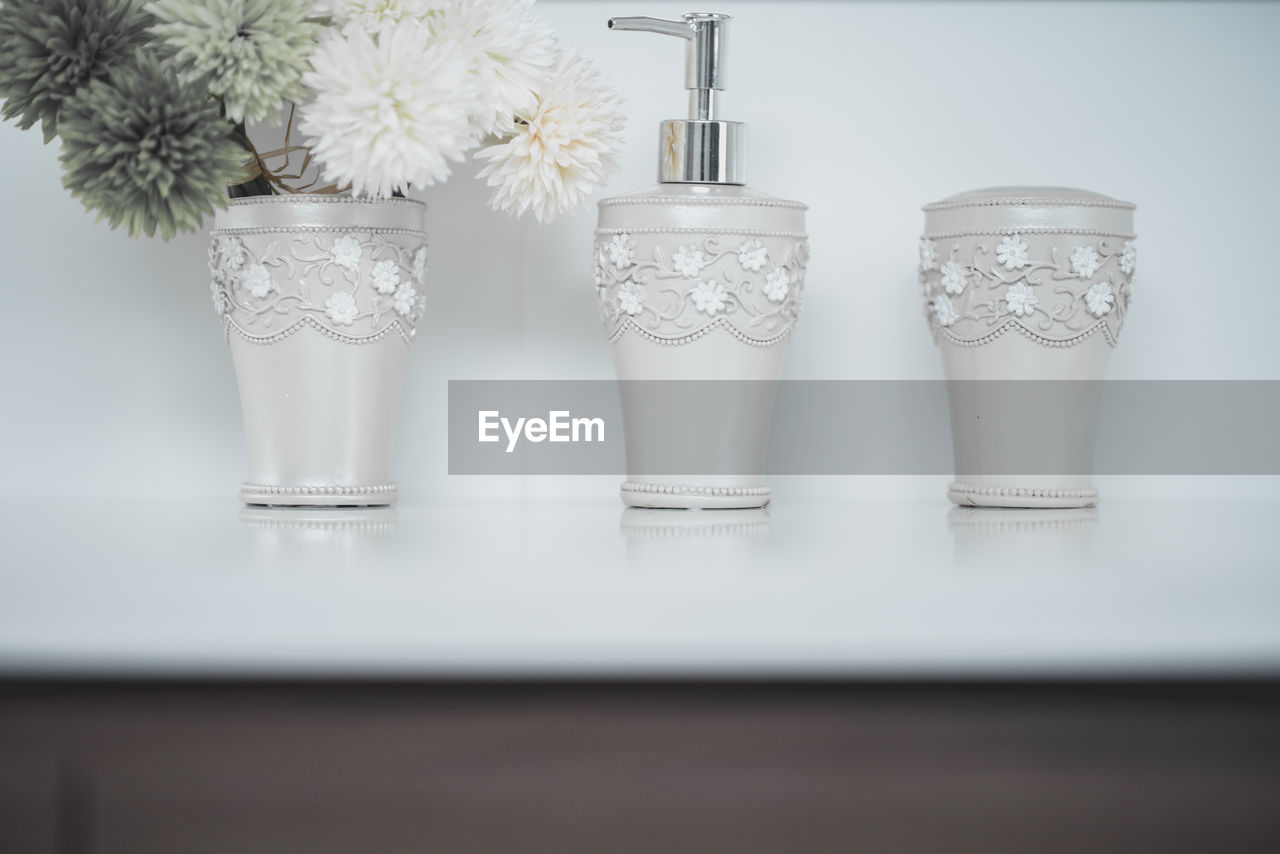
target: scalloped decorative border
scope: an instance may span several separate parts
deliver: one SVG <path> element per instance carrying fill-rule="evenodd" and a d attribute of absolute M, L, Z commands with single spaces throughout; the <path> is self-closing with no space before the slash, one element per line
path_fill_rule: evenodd
<path fill-rule="evenodd" d="M 357 345 L 374 343 L 393 331 L 397 331 L 406 346 L 411 346 L 417 330 L 412 329 L 406 331 L 398 319 L 393 320 L 390 324 L 376 333 L 361 337 L 348 336 L 320 322 L 310 315 L 304 315 L 292 324 L 271 334 L 259 336 L 248 332 L 234 322 L 229 315 L 223 315 L 224 336 L 228 339 L 233 329 L 241 338 L 253 344 L 266 345 L 275 344 L 295 334 L 304 326 L 309 326 L 327 337 L 341 343 Z"/>
<path fill-rule="evenodd" d="M 641 482 L 624 481 L 619 488 L 624 492 L 643 494 L 688 495 L 702 497 L 766 497 L 770 495 L 770 487 L 718 487 L 687 485 L 664 485 Z"/>
<path fill-rule="evenodd" d="M 921 210 L 925 212 L 949 210 L 972 207 L 1033 206 L 1090 207 L 1136 210 L 1135 203 L 1112 199 L 1067 199 L 1063 198 L 1024 196 L 1026 197 L 992 198 L 953 202 L 937 202 L 924 205 Z"/>
<path fill-rule="evenodd" d="M 1050 339 L 1027 329 L 1016 318 L 1009 318 L 1000 326 L 978 339 L 964 339 L 955 335 L 946 327 L 939 327 L 939 335 L 954 344 L 966 347 L 975 347 L 984 345 L 993 341 L 1005 334 L 1012 327 L 1033 342 L 1050 347 L 1058 348 L 1075 346 L 1101 330 L 1109 345 L 1114 348 L 1118 343 L 1105 321 L 1100 319 L 1091 326 L 1071 338 L 1065 339 Z"/>
<path fill-rule="evenodd" d="M 610 207 L 626 205 L 660 204 L 683 205 L 740 206 L 809 210 L 809 206 L 801 202 L 779 199 L 766 199 L 723 197 L 650 196 L 652 197 L 617 197 L 600 200 L 597 207 Z"/>
<path fill-rule="evenodd" d="M 756 339 L 746 335 L 730 322 L 727 316 L 722 316 L 695 331 L 676 338 L 667 338 L 656 335 L 642 328 L 631 318 L 624 319 L 616 330 L 608 336 L 607 341 L 612 343 L 619 339 L 630 329 L 650 341 L 661 345 L 676 346 L 690 343 L 704 337 L 716 328 L 723 328 L 742 343 L 758 347 L 769 347 L 785 339 L 794 333 L 796 322 L 792 323 L 783 331 L 768 339 Z"/>
<path fill-rule="evenodd" d="M 638 234 L 710 234 L 717 235 L 721 234 L 808 240 L 807 232 L 774 231 L 770 230 L 743 228 L 701 227 L 675 227 L 662 226 L 658 227 L 624 228 L 597 228 L 594 236 L 601 236 L 621 234 L 633 235 Z"/>

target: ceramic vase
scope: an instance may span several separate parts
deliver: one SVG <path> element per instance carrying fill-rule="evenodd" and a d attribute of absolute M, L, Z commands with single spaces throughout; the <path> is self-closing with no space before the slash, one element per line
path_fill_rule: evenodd
<path fill-rule="evenodd" d="M 627 476 L 620 493 L 627 506 L 658 508 L 755 508 L 769 504 L 770 492 L 762 476 L 775 390 L 786 348 L 798 317 L 809 249 L 803 223 L 805 206 L 738 188 L 663 185 L 654 189 L 601 201 L 594 261 L 598 300 L 620 383 L 627 457 Z"/>
<path fill-rule="evenodd" d="M 1067 508 L 1093 506 L 1099 498 L 1090 476 L 1097 423 L 1097 391 L 1128 310 L 1136 259 L 1132 204 L 1087 191 L 1059 188 L 1016 187 L 974 191 L 925 206 L 925 232 L 920 241 L 919 278 L 923 288 L 924 311 L 941 355 L 948 387 L 956 478 L 947 491 L 952 502 L 970 506 Z M 1013 470 L 1023 460 L 1035 470 Z"/>
<path fill-rule="evenodd" d="M 217 214 L 210 249 L 211 291 L 233 359 L 240 394 L 248 456 L 248 476 L 239 496 L 247 504 L 294 506 L 367 506 L 392 504 L 398 495 L 390 467 L 397 414 L 409 349 L 424 308 L 423 286 L 427 254 L 424 204 L 407 199 L 366 200 L 340 196 L 298 195 L 239 198 Z"/>

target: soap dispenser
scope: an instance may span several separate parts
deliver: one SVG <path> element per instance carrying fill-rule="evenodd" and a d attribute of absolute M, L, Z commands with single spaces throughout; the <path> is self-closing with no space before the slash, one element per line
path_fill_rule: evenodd
<path fill-rule="evenodd" d="M 620 384 L 627 458 L 627 478 L 620 491 L 625 504 L 638 507 L 702 509 L 763 507 L 771 498 L 762 474 L 776 388 L 784 354 L 799 315 L 808 251 L 804 205 L 757 192 L 746 187 L 746 125 L 720 117 L 730 16 L 693 12 L 676 21 L 645 17 L 610 18 L 609 28 L 656 33 L 685 39 L 685 88 L 689 90 L 689 117 L 661 122 L 656 186 L 600 201 L 594 260 L 597 293 Z"/>

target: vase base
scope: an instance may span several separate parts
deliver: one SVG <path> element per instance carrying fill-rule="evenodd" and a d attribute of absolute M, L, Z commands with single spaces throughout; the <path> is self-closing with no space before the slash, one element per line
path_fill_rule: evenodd
<path fill-rule="evenodd" d="M 1017 508 L 1079 508 L 1096 506 L 1100 498 L 1097 488 L 1051 488 L 981 485 L 954 482 L 948 486 L 948 498 L 954 503 L 961 506 Z"/>
<path fill-rule="evenodd" d="M 291 486 L 267 485 L 244 483 L 240 491 L 240 500 L 247 505 L 294 507 L 339 507 L 343 506 L 364 507 L 393 505 L 399 495 L 396 484 L 365 486 L 327 485 L 307 485 Z"/>
<path fill-rule="evenodd" d="M 620 492 L 624 504 L 631 507 L 665 509 L 747 509 L 760 508 L 769 504 L 771 496 L 769 487 L 706 486 L 681 484 L 662 484 L 627 481 L 621 485 Z"/>

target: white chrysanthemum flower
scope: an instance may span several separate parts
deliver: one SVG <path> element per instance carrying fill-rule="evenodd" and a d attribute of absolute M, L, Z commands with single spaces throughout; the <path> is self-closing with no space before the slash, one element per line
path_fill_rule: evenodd
<path fill-rule="evenodd" d="M 724 286 L 716 282 L 708 280 L 701 280 L 690 293 L 696 309 L 712 317 L 725 308 L 727 301 L 727 292 Z"/>
<path fill-rule="evenodd" d="M 313 70 L 303 77 L 314 98 L 305 108 L 301 128 L 309 137 L 308 144 L 321 164 L 324 179 L 344 187 L 349 184 L 353 193 L 386 198 L 410 185 L 427 186 L 448 177 L 450 160 L 459 161 L 478 140 L 469 118 L 474 109 L 474 94 L 464 55 L 458 45 L 433 42 L 426 26 L 409 23 L 383 31 L 375 38 L 360 29 L 343 35 L 331 31 L 321 42 L 312 58 Z"/>
<path fill-rule="evenodd" d="M 393 27 L 405 22 L 420 23 L 431 13 L 440 11 L 450 4 L 450 0 L 329 0 L 329 2 L 313 4 L 313 14 L 319 16 L 330 15 L 346 34 L 359 29 L 374 36 L 385 27 Z"/>
<path fill-rule="evenodd" d="M 767 275 L 763 289 L 765 296 L 773 302 L 782 302 L 787 296 L 789 289 L 790 279 L 785 269 L 776 268 Z"/>
<path fill-rule="evenodd" d="M 412 273 L 413 277 L 417 283 L 422 284 L 425 277 L 427 261 L 427 248 L 424 244 L 416 250 L 413 260 L 413 269 Z"/>
<path fill-rule="evenodd" d="M 643 310 L 644 294 L 643 289 L 633 286 L 630 282 L 618 290 L 617 299 L 620 310 L 631 316 L 639 314 Z"/>
<path fill-rule="evenodd" d="M 393 298 L 394 302 L 394 309 L 396 313 L 402 316 L 408 316 L 412 311 L 417 301 L 417 295 L 416 290 L 410 282 L 403 282 L 396 290 Z"/>
<path fill-rule="evenodd" d="M 1099 282 L 1092 285 L 1086 293 L 1085 298 L 1087 309 L 1096 317 L 1101 317 L 1111 311 L 1114 305 L 1114 294 L 1108 282 Z"/>
<path fill-rule="evenodd" d="M 1007 235 L 1002 240 L 996 251 L 997 259 L 1007 270 L 1023 269 L 1029 262 L 1029 245 L 1027 241 L 1018 235 Z"/>
<path fill-rule="evenodd" d="M 1009 287 L 1005 294 L 1005 300 L 1009 311 L 1019 317 L 1027 316 L 1033 313 L 1035 307 L 1039 302 L 1039 298 L 1026 283 L 1020 282 Z"/>
<path fill-rule="evenodd" d="M 702 251 L 693 244 L 679 246 L 672 256 L 672 263 L 675 271 L 685 278 L 696 278 L 708 263 Z"/>
<path fill-rule="evenodd" d="M 358 272 L 362 255 L 362 250 L 359 240 L 352 235 L 347 234 L 336 238 L 330 250 L 332 262 L 352 272 Z"/>
<path fill-rule="evenodd" d="M 759 239 L 751 238 L 743 243 L 737 250 L 737 254 L 740 266 L 745 270 L 752 272 L 759 272 L 768 258 L 767 250 Z"/>
<path fill-rule="evenodd" d="M 954 305 L 950 298 L 944 294 L 940 294 L 934 298 L 931 305 L 932 311 L 940 325 L 946 327 L 952 326 L 958 318 Z"/>
<path fill-rule="evenodd" d="M 1085 279 L 1092 277 L 1101 266 L 1102 260 L 1092 245 L 1074 248 L 1070 256 L 1070 264 L 1072 272 L 1080 278 Z"/>
<path fill-rule="evenodd" d="M 455 43 L 463 48 L 476 88 L 473 116 L 482 133 L 509 132 L 514 115 L 523 116 L 537 110 L 537 91 L 543 88 L 557 55 L 553 29 L 531 13 L 532 0 L 452 0 L 441 4 L 441 10 L 429 16 L 427 21 L 436 40 Z"/>
<path fill-rule="evenodd" d="M 943 266 L 941 272 L 941 283 L 945 291 L 949 294 L 958 295 L 963 292 L 966 285 L 966 273 L 962 265 L 954 261 L 948 261 Z"/>
<path fill-rule="evenodd" d="M 400 274 L 398 266 L 395 261 L 388 259 L 377 262 L 374 267 L 372 273 L 372 282 L 376 291 L 381 294 L 390 294 L 395 292 L 400 283 Z"/>
<path fill-rule="evenodd" d="M 489 161 L 479 173 L 495 191 L 490 201 L 494 209 L 518 215 L 530 209 L 541 223 L 580 205 L 617 166 L 616 156 L 623 143 L 624 118 L 618 93 L 607 85 L 598 71 L 575 52 L 565 50 L 560 54 L 544 86 L 537 94 L 537 103 L 529 112 L 517 114 L 520 121 L 497 143 L 478 151 L 477 158 Z"/>
<path fill-rule="evenodd" d="M 348 292 L 340 291 L 329 296 L 324 305 L 326 313 L 335 324 L 342 325 L 350 325 L 355 320 L 358 313 L 358 307 L 353 295 Z"/>
<path fill-rule="evenodd" d="M 270 271 L 261 263 L 253 263 L 248 268 L 241 279 L 240 284 L 250 292 L 255 298 L 264 298 L 269 294 L 273 287 Z"/>

